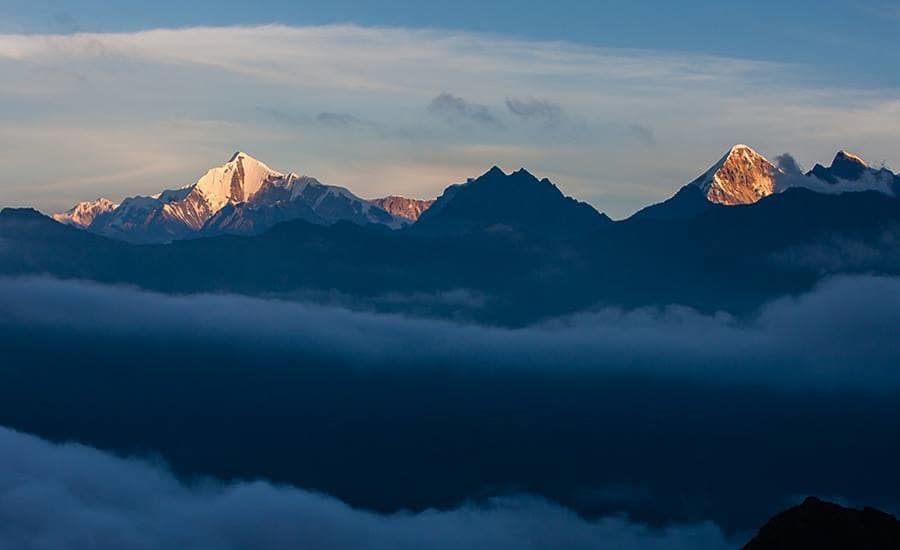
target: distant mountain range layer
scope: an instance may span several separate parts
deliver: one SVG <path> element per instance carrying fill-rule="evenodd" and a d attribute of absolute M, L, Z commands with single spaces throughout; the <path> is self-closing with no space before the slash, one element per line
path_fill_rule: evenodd
<path fill-rule="evenodd" d="M 118 204 L 104 198 L 80 203 L 67 211 L 54 214 L 53 219 L 105 236 L 136 243 L 163 243 L 181 239 L 228 234 L 253 235 L 261 233 L 278 223 L 297 219 L 320 225 L 349 221 L 360 225 L 373 224 L 398 229 L 415 222 L 437 202 L 439 209 L 449 204 L 458 191 L 463 191 L 450 208 L 458 225 L 491 223 L 500 231 L 505 211 L 532 204 L 528 226 L 536 230 L 541 223 L 555 224 L 557 212 L 542 209 L 545 204 L 556 204 L 549 195 L 562 193 L 546 179 L 540 186 L 517 186 L 515 181 L 535 178 L 523 170 L 515 173 L 509 185 L 501 178 L 485 190 L 473 191 L 471 183 L 450 186 L 437 201 L 412 199 L 396 196 L 364 200 L 344 188 L 323 184 L 314 178 L 276 171 L 245 153 L 238 152 L 224 165 L 210 170 L 193 185 L 148 196 L 130 197 Z M 706 203 L 729 205 L 752 204 L 767 196 L 795 187 L 804 187 L 827 193 L 874 190 L 893 195 L 900 193 L 900 177 L 885 168 L 873 169 L 859 157 L 843 151 L 838 153 L 829 168 L 818 164 L 804 175 L 790 167 L 778 167 L 746 145 L 736 145 L 721 159 L 688 186 L 700 189 Z M 585 205 L 579 219 L 585 220 L 593 209 Z M 478 212 L 483 220 L 463 219 Z M 484 176 L 496 176 L 500 169 L 494 169 Z"/>
<path fill-rule="evenodd" d="M 4 209 L 0 215 L 0 275 L 40 274 L 136 285 L 161 291 L 340 296 L 352 303 L 406 310 L 405 300 L 385 300 L 388 296 L 467 297 L 443 308 L 433 304 L 426 312 L 515 325 L 599 305 L 632 306 L 680 304 L 707 310 L 746 311 L 777 295 L 805 291 L 827 276 L 845 273 L 900 273 L 900 199 L 896 198 L 897 177 L 886 170 L 870 168 L 855 156 L 840 152 L 831 167 L 814 169 L 832 180 L 780 170 L 747 147 L 738 145 L 701 177 L 664 202 L 644 209 L 625 221 L 613 221 L 586 204 L 564 196 L 552 183 L 521 170 L 507 175 L 497 167 L 466 183 L 451 186 L 431 205 L 392 198 L 371 203 L 345 190 L 292 174 L 283 175 L 240 153 L 190 187 L 123 201 L 119 206 L 103 200 L 81 205 L 54 220 L 30 209 Z"/>

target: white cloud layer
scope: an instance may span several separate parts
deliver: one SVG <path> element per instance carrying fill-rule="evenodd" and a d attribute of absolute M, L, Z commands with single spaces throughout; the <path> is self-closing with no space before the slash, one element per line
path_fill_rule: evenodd
<path fill-rule="evenodd" d="M 625 550 L 725 549 L 733 547 L 718 527 L 710 523 L 653 529 L 616 517 L 589 521 L 546 501 L 527 497 L 498 499 L 485 506 L 467 506 L 455 510 L 382 515 L 356 510 L 328 496 L 260 481 L 226 484 L 208 481 L 191 485 L 182 484 L 162 468 L 143 461 L 129 460 L 76 444 L 59 445 L 0 427 L 0 548 L 37 550 L 96 549 L 128 550 L 170 548 L 199 549 L 307 548 L 350 549 L 483 549 L 487 550 L 556 548 L 579 549 L 614 548 Z"/>
<path fill-rule="evenodd" d="M 749 142 L 771 156 L 789 150 L 806 164 L 827 159 L 840 147 L 858 150 L 873 162 L 900 163 L 892 144 L 900 140 L 900 102 L 894 90 L 868 91 L 822 86 L 808 69 L 750 60 L 632 50 L 616 50 L 443 31 L 349 26 L 302 27 L 264 26 L 151 30 L 132 33 L 56 35 L 0 35 L 0 116 L 5 121 L 0 130 L 3 204 L 34 204 L 51 211 L 100 194 L 113 198 L 191 183 L 210 166 L 222 163 L 234 149 L 248 150 L 279 169 L 304 172 L 372 196 L 394 193 L 433 197 L 446 185 L 477 174 L 496 163 L 512 169 L 525 165 L 612 215 L 622 215 L 670 193 L 714 161 L 733 142 Z M 436 97 L 457 97 L 468 117 L 429 116 L 429 106 Z M 364 124 L 322 124 L 326 120 L 355 120 Z"/>
<path fill-rule="evenodd" d="M 740 385 L 749 383 L 776 388 L 893 391 L 900 387 L 900 348 L 893 345 L 900 322 L 900 278 L 857 276 L 831 279 L 805 295 L 774 300 L 746 319 L 725 314 L 707 315 L 682 306 L 631 310 L 607 309 L 583 313 L 524 328 L 511 329 L 358 311 L 336 307 L 232 295 L 169 296 L 129 288 L 46 279 L 0 279 L 0 310 L 9 326 L 27 326 L 38 332 L 73 327 L 108 338 L 138 335 L 166 340 L 194 334 L 193 348 L 216 347 L 223 343 L 307 353 L 363 366 L 476 365 L 518 369 L 582 369 L 599 373 L 640 373 Z"/>

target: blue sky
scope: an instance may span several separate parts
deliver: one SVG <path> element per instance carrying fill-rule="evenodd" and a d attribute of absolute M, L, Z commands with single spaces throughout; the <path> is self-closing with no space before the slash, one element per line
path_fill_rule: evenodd
<path fill-rule="evenodd" d="M 558 1 L 552 2 L 277 1 L 107 2 L 96 0 L 6 0 L 0 3 L 0 66 L 8 77 L 0 86 L 0 165 L 10 181 L 0 181 L 0 204 L 34 204 L 48 211 L 100 193 L 114 198 L 188 184 L 237 149 L 246 150 L 277 168 L 308 173 L 366 195 L 401 193 L 426 197 L 497 162 L 509 170 L 524 165 L 615 216 L 626 215 L 646 202 L 662 198 L 710 164 L 733 142 L 747 142 L 770 157 L 790 150 L 805 164 L 828 161 L 839 147 L 854 149 L 874 163 L 900 164 L 900 3 L 883 1 L 711 2 Z"/>

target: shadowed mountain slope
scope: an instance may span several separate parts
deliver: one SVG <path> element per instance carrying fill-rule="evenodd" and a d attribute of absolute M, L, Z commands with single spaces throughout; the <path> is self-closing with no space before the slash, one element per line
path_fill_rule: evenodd
<path fill-rule="evenodd" d="M 539 180 L 524 169 L 507 175 L 496 166 L 478 178 L 464 184 L 448 187 L 412 228 L 412 232 L 422 235 L 463 235 L 473 233 L 488 233 L 516 235 L 528 234 L 533 237 L 550 238 L 567 237 L 598 229 L 610 223 L 609 218 L 589 205 L 566 196 L 547 179 Z"/>

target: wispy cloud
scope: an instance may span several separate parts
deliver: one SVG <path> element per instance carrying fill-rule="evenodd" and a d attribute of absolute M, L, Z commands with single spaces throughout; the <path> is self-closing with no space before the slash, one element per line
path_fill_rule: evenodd
<path fill-rule="evenodd" d="M 467 121 L 494 126 L 498 125 L 499 121 L 487 106 L 470 102 L 462 98 L 445 92 L 440 94 L 431 101 L 429 105 L 429 111 L 446 119 L 451 122 Z"/>
<path fill-rule="evenodd" d="M 559 121 L 563 114 L 563 108 L 558 104 L 545 99 L 532 99 L 524 100 L 511 98 L 507 98 L 505 104 L 510 113 L 518 117 L 526 119 L 537 119 L 547 124 L 553 124 Z"/>

